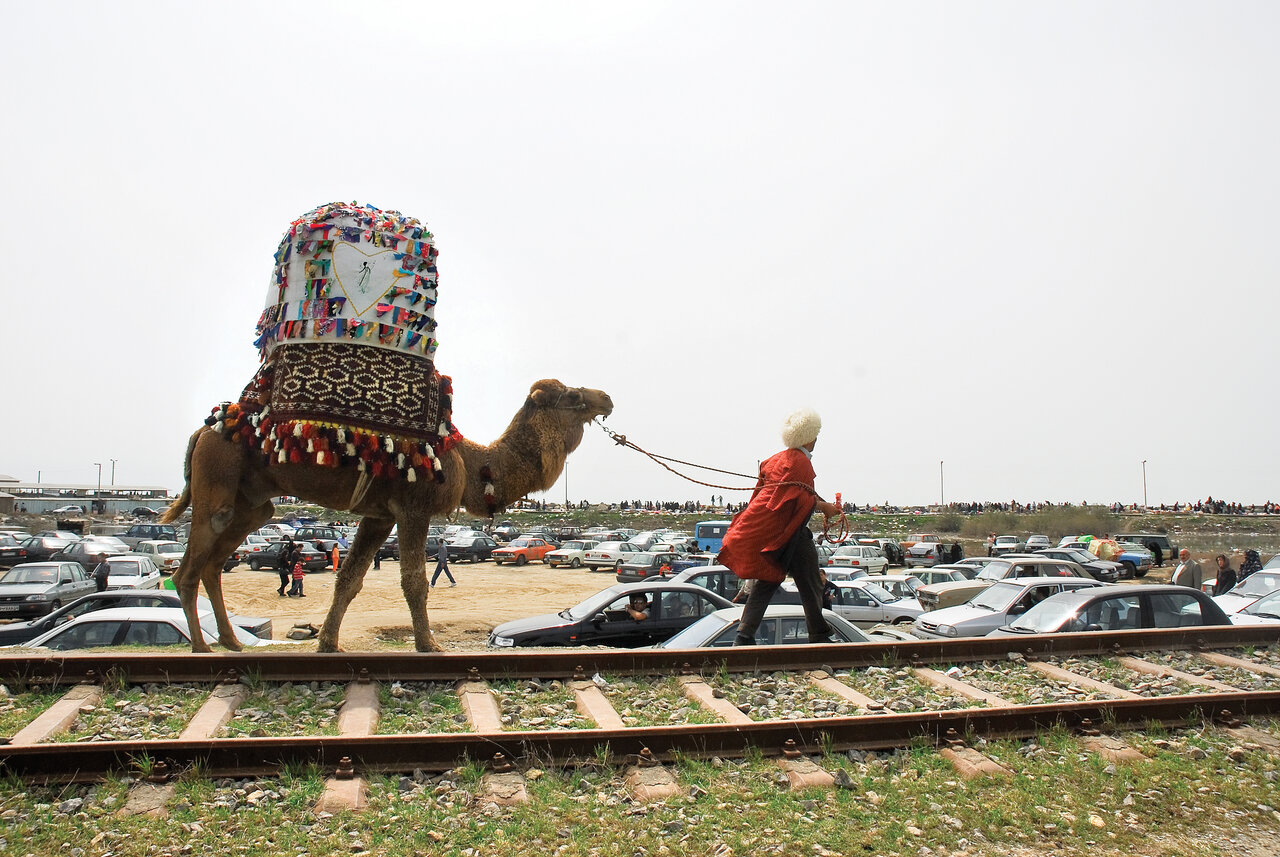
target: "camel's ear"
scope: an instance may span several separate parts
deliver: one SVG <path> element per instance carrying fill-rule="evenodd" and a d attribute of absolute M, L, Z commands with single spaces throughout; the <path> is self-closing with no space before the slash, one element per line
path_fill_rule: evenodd
<path fill-rule="evenodd" d="M 538 381 L 531 390 L 528 401 L 539 407 L 555 406 L 564 394 L 565 388 L 557 382 L 549 380 Z"/>

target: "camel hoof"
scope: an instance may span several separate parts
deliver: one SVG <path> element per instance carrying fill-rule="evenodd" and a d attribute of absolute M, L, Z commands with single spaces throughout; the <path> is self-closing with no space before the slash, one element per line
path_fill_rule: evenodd
<path fill-rule="evenodd" d="M 220 637 L 219 641 L 222 646 L 229 651 L 239 652 L 243 650 L 242 645 L 234 636 L 228 639 Z"/>
<path fill-rule="evenodd" d="M 192 650 L 193 653 L 212 653 L 212 649 L 202 641 L 198 645 L 193 641 Z"/>
<path fill-rule="evenodd" d="M 417 651 L 425 653 L 443 653 L 445 650 L 435 639 L 433 634 L 424 642 L 418 641 L 416 647 Z"/>
<path fill-rule="evenodd" d="M 337 653 L 345 651 L 337 644 L 336 640 L 327 640 L 322 637 L 318 641 L 317 652 L 324 653 Z"/>

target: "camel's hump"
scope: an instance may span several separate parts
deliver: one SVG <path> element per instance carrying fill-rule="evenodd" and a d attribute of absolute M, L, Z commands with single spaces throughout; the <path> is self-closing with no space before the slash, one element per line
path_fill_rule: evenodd
<path fill-rule="evenodd" d="M 264 359 L 277 344 L 303 342 L 338 342 L 357 343 L 417 355 L 432 361 L 436 349 L 434 309 L 438 291 L 437 251 L 432 233 L 418 220 L 393 211 L 355 203 L 334 202 L 315 208 L 293 222 L 280 241 L 264 309 L 257 326 L 257 344 Z"/>

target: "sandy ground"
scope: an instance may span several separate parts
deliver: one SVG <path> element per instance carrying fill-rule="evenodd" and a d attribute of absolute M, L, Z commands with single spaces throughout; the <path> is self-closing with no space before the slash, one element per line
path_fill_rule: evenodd
<path fill-rule="evenodd" d="M 428 601 L 429 618 L 438 641 L 448 650 L 483 647 L 491 629 L 502 622 L 540 613 L 557 612 L 616 582 L 613 572 L 592 572 L 587 569 L 552 568 L 536 562 L 519 568 L 484 562 L 451 564 L 457 587 L 450 587 L 442 574 Z M 331 604 L 335 578 L 332 572 L 310 573 L 305 580 L 306 599 L 278 596 L 279 577 L 276 571 L 253 571 L 243 564 L 223 575 L 224 597 L 229 610 L 245 615 L 272 617 L 275 637 L 281 639 L 294 624 L 308 622 L 320 627 Z M 383 560 L 381 569 L 370 569 L 343 622 L 339 643 L 346 651 L 366 651 L 392 647 L 387 643 L 401 643 L 412 638 L 409 614 L 400 585 L 400 566 L 396 561 Z M 427 568 L 434 571 L 434 559 Z"/>

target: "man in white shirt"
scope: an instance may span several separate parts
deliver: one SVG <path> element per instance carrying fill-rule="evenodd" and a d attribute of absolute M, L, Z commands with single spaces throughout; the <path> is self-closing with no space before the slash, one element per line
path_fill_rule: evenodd
<path fill-rule="evenodd" d="M 1197 590 L 1201 588 L 1202 578 L 1202 571 L 1198 562 L 1191 558 L 1188 550 L 1184 548 L 1179 553 L 1179 563 L 1174 572 L 1170 582 L 1176 585 L 1187 586 Z"/>

